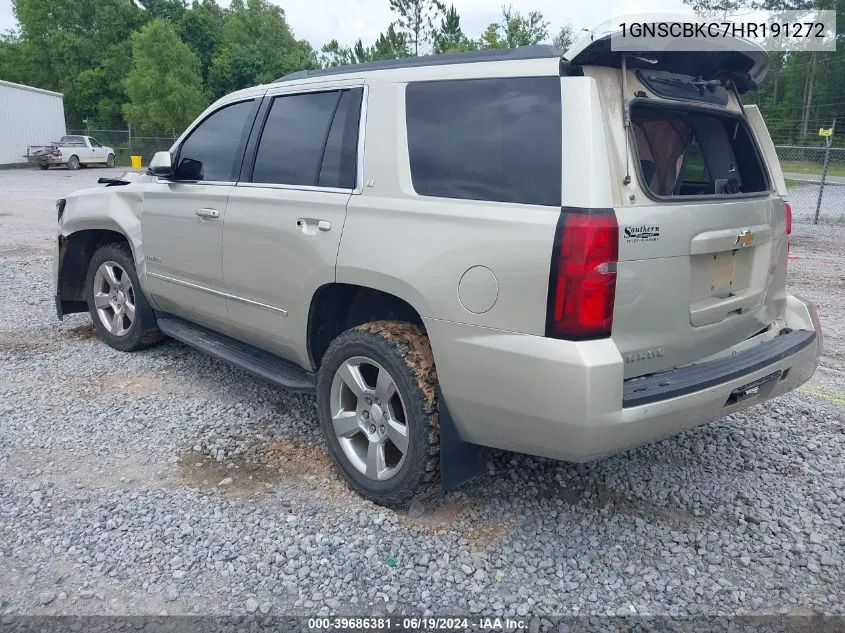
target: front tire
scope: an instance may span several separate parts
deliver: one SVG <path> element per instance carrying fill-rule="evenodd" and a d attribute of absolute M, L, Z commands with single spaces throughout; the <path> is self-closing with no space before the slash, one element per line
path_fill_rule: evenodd
<path fill-rule="evenodd" d="M 399 321 L 379 321 L 365 324 L 346 331 L 331 342 L 318 373 L 317 400 L 321 428 L 331 456 L 344 478 L 360 494 L 378 504 L 391 507 L 407 507 L 416 498 L 425 494 L 436 485 L 439 472 L 439 424 L 436 395 L 437 379 L 432 352 L 426 334 L 420 326 Z"/>
<path fill-rule="evenodd" d="M 114 154 L 109 154 L 106 161 L 106 167 L 111 168 L 115 167 L 115 158 Z"/>
<path fill-rule="evenodd" d="M 161 340 L 162 336 L 157 327 L 155 315 L 142 290 L 138 280 L 132 255 L 128 245 L 121 243 L 109 243 L 100 247 L 90 260 L 86 282 L 88 307 L 94 326 L 102 339 L 110 346 L 120 351 L 130 352 L 146 348 Z"/>

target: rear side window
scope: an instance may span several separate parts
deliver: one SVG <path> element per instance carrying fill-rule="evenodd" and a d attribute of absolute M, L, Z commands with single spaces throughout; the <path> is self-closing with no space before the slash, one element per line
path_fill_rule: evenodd
<path fill-rule="evenodd" d="M 240 156 L 240 146 L 245 127 L 254 106 L 254 99 L 229 105 L 214 112 L 199 124 L 182 144 L 179 151 L 175 177 L 180 180 L 213 181 L 230 182 L 236 180 L 236 163 Z"/>
<path fill-rule="evenodd" d="M 560 81 L 558 77 L 524 77 L 413 83 L 406 87 L 406 112 L 409 156 L 413 186 L 418 194 L 428 196 L 556 206 L 561 205 L 561 118 Z"/>
<path fill-rule="evenodd" d="M 251 182 L 270 183 L 297 186 L 316 186 L 354 189 L 356 175 L 358 128 L 360 113 L 362 89 L 309 93 L 276 97 L 273 101 L 259 142 Z"/>

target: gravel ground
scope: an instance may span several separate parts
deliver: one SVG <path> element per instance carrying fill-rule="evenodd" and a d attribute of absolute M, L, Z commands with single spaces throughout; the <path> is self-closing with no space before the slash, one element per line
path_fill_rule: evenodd
<path fill-rule="evenodd" d="M 320 441 L 313 398 L 288 393 L 174 342 L 134 355 L 118 353 L 97 340 L 86 314 L 57 322 L 52 301 L 51 257 L 55 197 L 93 182 L 108 170 L 0 172 L 0 582 L 0 614 L 265 614 L 468 613 L 532 615 L 553 614 L 845 614 L 845 467 L 842 462 L 845 445 L 845 226 L 796 225 L 789 288 L 819 304 L 826 336 L 822 366 L 812 381 L 798 392 L 674 438 L 593 463 L 576 465 L 508 453 L 495 453 L 486 476 L 449 495 L 417 518 L 375 506 L 350 492 L 333 471 Z"/>

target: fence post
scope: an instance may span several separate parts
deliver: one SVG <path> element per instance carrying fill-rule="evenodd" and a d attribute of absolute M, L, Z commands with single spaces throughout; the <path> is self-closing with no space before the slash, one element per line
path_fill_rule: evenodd
<path fill-rule="evenodd" d="M 835 132 L 836 118 L 834 118 L 831 127 L 832 134 L 826 137 L 826 147 L 823 170 L 820 182 L 816 208 L 814 218 L 814 224 L 817 225 L 819 217 L 826 176 L 828 169 L 831 145 L 832 145 L 833 132 Z"/>
<path fill-rule="evenodd" d="M 129 123 L 128 126 L 128 150 L 129 156 L 133 156 L 132 145 L 132 136 L 131 123 Z"/>

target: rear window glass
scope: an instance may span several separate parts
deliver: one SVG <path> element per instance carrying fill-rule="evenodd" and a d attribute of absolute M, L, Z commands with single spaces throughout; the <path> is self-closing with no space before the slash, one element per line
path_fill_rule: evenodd
<path fill-rule="evenodd" d="M 406 88 L 406 112 L 410 166 L 414 189 L 420 195 L 450 198 L 559 206 L 561 201 L 561 122 L 560 81 L 557 76 L 411 83 Z"/>
<path fill-rule="evenodd" d="M 768 191 L 768 185 L 760 156 L 744 121 L 734 116 L 713 114 L 693 109 L 668 108 L 635 103 L 631 109 L 632 128 L 642 183 L 652 194 L 663 197 L 749 194 Z"/>

